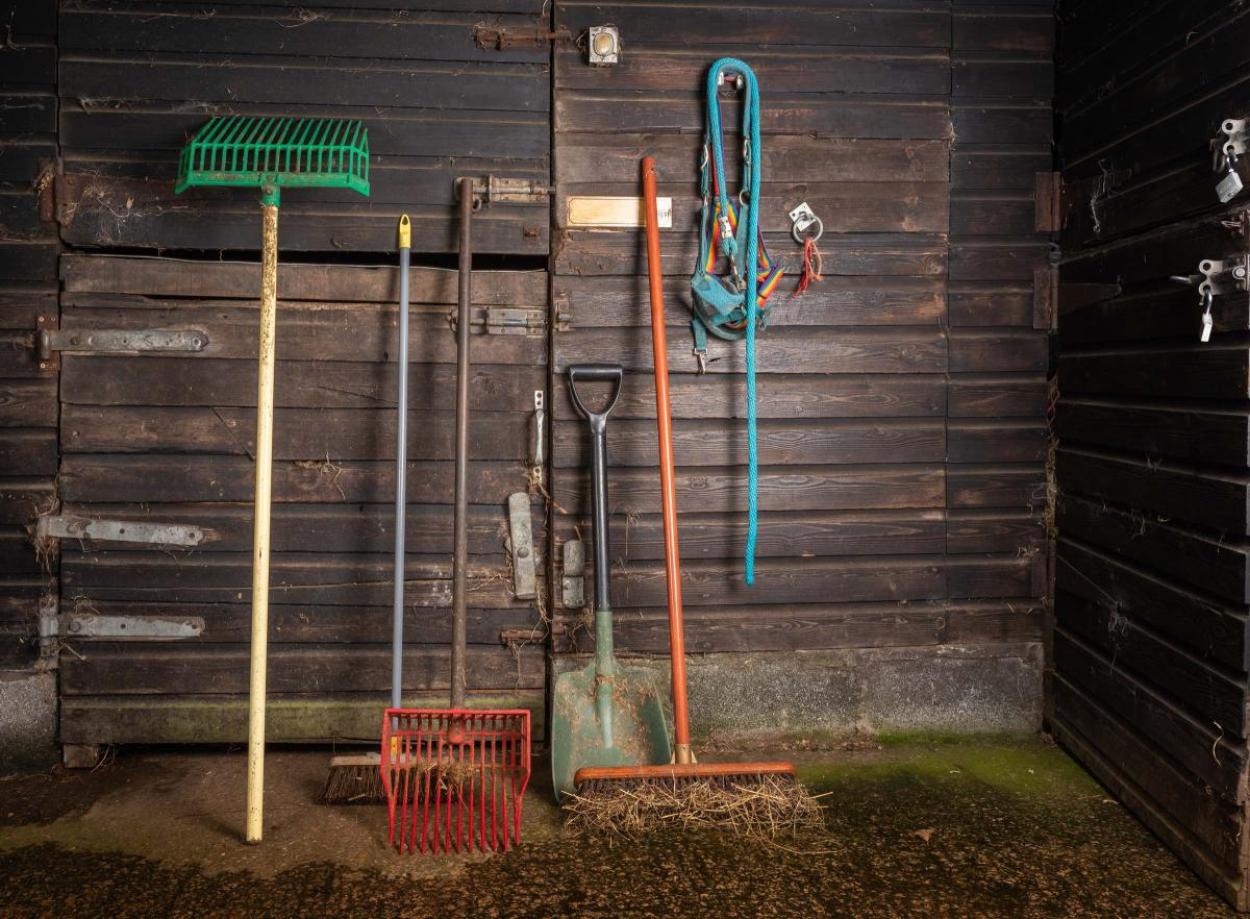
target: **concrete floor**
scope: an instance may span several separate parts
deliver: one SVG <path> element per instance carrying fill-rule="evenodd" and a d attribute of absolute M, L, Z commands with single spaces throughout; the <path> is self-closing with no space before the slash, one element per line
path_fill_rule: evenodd
<path fill-rule="evenodd" d="M 1062 752 L 1039 738 L 992 741 L 871 744 L 852 750 L 793 754 L 810 789 L 823 793 L 829 837 L 770 847 L 718 835 L 666 835 L 623 845 L 571 838 L 562 829 L 541 767 L 525 805 L 524 844 L 504 857 L 401 857 L 387 850 L 383 807 L 320 807 L 311 803 L 326 776 L 325 751 L 282 750 L 271 753 L 267 765 L 266 840 L 260 847 L 241 844 L 245 757 L 239 752 L 127 752 L 94 773 L 0 776 L 0 916 L 271 916 L 662 917 L 935 916 L 1224 916 L 1232 914 Z"/>

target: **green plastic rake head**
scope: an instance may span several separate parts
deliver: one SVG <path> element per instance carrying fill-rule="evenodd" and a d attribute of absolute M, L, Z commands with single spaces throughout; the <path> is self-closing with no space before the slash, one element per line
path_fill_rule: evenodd
<path fill-rule="evenodd" d="M 367 196 L 370 192 L 368 135 L 362 121 L 345 119 L 225 116 L 212 118 L 182 150 L 175 190 L 179 194 L 191 187 L 212 186 L 261 187 L 263 203 L 277 205 L 281 187 L 330 187 L 351 189 Z"/>

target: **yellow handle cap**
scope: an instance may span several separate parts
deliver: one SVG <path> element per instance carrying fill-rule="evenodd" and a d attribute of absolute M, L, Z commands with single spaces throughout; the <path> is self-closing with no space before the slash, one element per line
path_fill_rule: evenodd
<path fill-rule="evenodd" d="M 411 247 L 411 224 L 408 214 L 402 214 L 399 220 L 398 229 L 399 248 L 403 249 Z"/>

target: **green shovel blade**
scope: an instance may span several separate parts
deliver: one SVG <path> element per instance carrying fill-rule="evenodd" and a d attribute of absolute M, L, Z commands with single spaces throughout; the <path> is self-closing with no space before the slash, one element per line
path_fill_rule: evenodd
<path fill-rule="evenodd" d="M 618 667 L 612 680 L 612 746 L 606 746 L 595 702 L 599 678 L 594 662 L 584 669 L 560 674 L 556 679 L 553 696 L 551 734 L 553 781 L 557 799 L 575 790 L 574 777 L 579 768 L 663 764 L 671 762 L 671 750 L 659 686 L 654 673 L 640 668 Z"/>

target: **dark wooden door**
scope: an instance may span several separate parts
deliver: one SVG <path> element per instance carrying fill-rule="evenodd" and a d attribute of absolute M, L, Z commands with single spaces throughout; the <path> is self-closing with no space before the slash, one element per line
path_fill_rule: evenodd
<path fill-rule="evenodd" d="M 456 295 L 454 178 L 467 173 L 549 182 L 549 50 L 484 50 L 473 40 L 476 23 L 534 27 L 539 2 L 323 2 L 267 8 L 225 0 L 215 3 L 63 3 L 59 22 L 62 173 L 56 187 L 61 238 L 76 250 L 61 262 L 64 329 L 179 328 L 203 331 L 209 344 L 197 354 L 64 354 L 61 359 L 61 512 L 95 519 L 184 524 L 204 528 L 207 539 L 195 549 L 63 540 L 60 600 L 63 622 L 61 737 L 67 743 L 239 740 L 245 735 L 259 215 L 254 193 L 214 189 L 173 196 L 173 177 L 181 144 L 209 116 L 223 112 L 341 116 L 365 119 L 373 152 L 370 198 L 331 191 L 287 192 L 281 210 L 269 739 L 373 738 L 388 693 L 396 341 L 395 225 L 401 210 L 412 216 L 414 257 L 405 688 L 411 700 L 446 705 L 449 624 L 455 351 L 448 315 Z M 545 662 L 535 606 L 513 599 L 506 546 L 508 494 L 527 490 L 533 393 L 546 385 L 548 207 L 486 208 L 474 224 L 474 245 L 481 258 L 474 293 L 479 310 L 514 308 L 530 327 L 521 335 L 474 334 L 469 684 L 475 700 L 542 709 Z M 187 623 L 188 634 L 151 638 L 162 622 Z"/>
<path fill-rule="evenodd" d="M 1145 823 L 1217 891 L 1242 910 L 1250 906 L 1246 874 L 1250 853 L 1246 835 L 1247 652 L 1250 469 L 1246 449 L 1250 407 L 1247 293 L 1232 285 L 1213 299 L 1211 342 L 1200 341 L 1202 308 L 1197 289 L 1172 279 L 1197 274 L 1203 259 L 1246 260 L 1247 195 L 1219 203 L 1211 146 L 1224 119 L 1250 115 L 1241 86 L 1250 74 L 1250 14 L 1220 2 L 1137 4 L 1062 2 L 1058 98 L 1066 211 L 1059 293 L 1058 534 L 1051 720 L 1057 737 Z"/>

